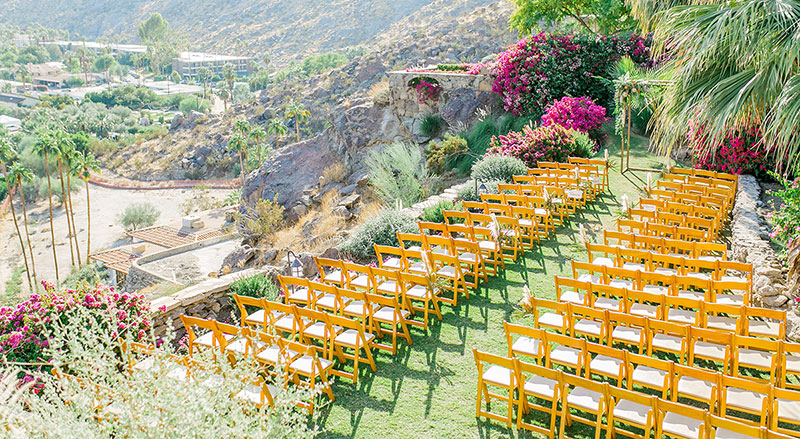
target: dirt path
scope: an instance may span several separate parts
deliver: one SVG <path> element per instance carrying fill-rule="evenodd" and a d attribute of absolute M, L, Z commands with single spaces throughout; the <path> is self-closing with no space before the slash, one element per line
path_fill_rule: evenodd
<path fill-rule="evenodd" d="M 178 222 L 183 215 L 180 208 L 180 203 L 198 196 L 196 191 L 185 189 L 131 190 L 113 189 L 92 185 L 90 189 L 92 211 L 91 244 L 92 252 L 127 242 L 122 226 L 118 224 L 118 216 L 131 204 L 145 202 L 153 204 L 161 213 L 157 223 L 161 224 Z M 55 281 L 55 272 L 50 244 L 50 230 L 48 216 L 48 207 L 46 202 L 39 202 L 28 206 L 28 213 L 37 274 L 39 279 Z M 5 291 L 6 283 L 11 276 L 15 267 L 24 266 L 10 213 L 6 213 L 0 220 L 0 234 L 3 238 L 0 242 L 0 291 Z M 67 235 L 66 217 L 63 209 L 59 206 L 54 212 L 56 247 L 58 257 L 59 273 L 62 279 L 69 274 L 71 261 Z M 85 188 L 72 194 L 82 259 L 86 259 L 86 238 L 87 216 Z M 221 200 L 231 192 L 227 189 L 212 190 L 208 194 L 216 199 Z M 27 278 L 23 273 L 23 291 L 28 292 Z M 19 215 L 21 207 L 18 201 L 15 206 Z"/>

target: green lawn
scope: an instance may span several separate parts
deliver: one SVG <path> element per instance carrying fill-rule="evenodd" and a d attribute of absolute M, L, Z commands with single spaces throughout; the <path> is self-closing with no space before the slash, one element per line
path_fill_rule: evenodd
<path fill-rule="evenodd" d="M 619 173 L 619 137 L 613 136 L 609 153 L 615 166 L 610 172 L 611 193 L 601 196 L 539 247 L 529 252 L 515 264 L 508 264 L 505 274 L 493 279 L 456 308 L 442 305 L 443 321 L 435 323 L 427 335 L 417 328 L 412 330 L 414 346 L 403 345 L 396 357 L 384 352 L 377 354 L 378 372 L 373 373 L 363 366 L 357 387 L 339 378 L 334 386 L 335 402 L 321 409 L 319 424 L 326 432 L 320 437 L 331 438 L 449 438 L 478 437 L 482 438 L 531 437 L 528 433 L 518 434 L 495 421 L 475 420 L 475 411 L 477 372 L 472 352 L 473 348 L 498 354 L 506 355 L 507 349 L 502 322 L 526 321 L 515 316 L 516 303 L 522 298 L 522 286 L 527 282 L 535 296 L 554 299 L 553 276 L 570 273 L 570 259 L 586 260 L 586 253 L 578 242 L 578 224 L 583 224 L 593 241 L 602 240 L 602 229 L 612 226 L 620 205 L 620 198 L 624 193 L 633 201 L 638 200 L 646 180 L 646 172 Z M 647 152 L 648 139 L 634 136 L 630 165 L 638 167 L 660 167 L 664 160 Z"/>

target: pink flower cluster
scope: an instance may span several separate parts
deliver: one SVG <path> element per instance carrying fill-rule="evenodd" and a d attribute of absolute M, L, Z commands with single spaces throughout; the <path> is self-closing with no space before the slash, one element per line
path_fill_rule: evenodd
<path fill-rule="evenodd" d="M 35 294 L 15 307 L 0 307 L 0 355 L 11 362 L 46 363 L 50 360 L 45 357 L 45 350 L 50 344 L 49 334 L 53 331 L 55 321 L 67 324 L 69 314 L 79 309 L 89 310 L 98 323 L 97 328 L 110 334 L 115 338 L 128 333 L 135 340 L 142 340 L 151 326 L 149 319 L 149 303 L 142 295 L 121 294 L 114 292 L 113 288 L 100 285 L 57 291 L 53 284 L 42 281 L 45 291 L 42 295 Z"/>
<path fill-rule="evenodd" d="M 574 138 L 574 131 L 556 124 L 534 128 L 529 125 L 525 126 L 521 132 L 510 132 L 506 135 L 492 138 L 486 155 L 507 155 L 521 159 L 528 167 L 536 167 L 539 161 L 550 161 L 565 162 L 570 155 L 575 151 L 576 145 Z"/>
<path fill-rule="evenodd" d="M 768 178 L 767 172 L 772 168 L 767 156 L 774 156 L 774 150 L 766 150 L 761 147 L 762 134 L 756 124 L 746 129 L 733 131 L 725 135 L 722 141 L 711 139 L 704 123 L 696 123 L 689 129 L 689 141 L 698 159 L 696 167 L 721 172 L 736 174 L 752 174 L 760 178 Z"/>
<path fill-rule="evenodd" d="M 424 79 L 420 78 L 409 86 L 409 88 L 415 90 L 418 94 L 418 101 L 421 103 L 433 102 L 434 103 L 438 102 L 442 89 L 438 83 L 431 83 Z"/>
<path fill-rule="evenodd" d="M 607 121 L 605 108 L 594 103 L 592 99 L 584 96 L 576 98 L 570 97 L 564 97 L 554 102 L 547 108 L 546 112 L 541 119 L 543 126 L 548 126 L 553 124 L 557 124 L 569 129 L 574 129 L 588 134 L 598 147 L 606 136 L 602 131 L 602 125 Z"/>

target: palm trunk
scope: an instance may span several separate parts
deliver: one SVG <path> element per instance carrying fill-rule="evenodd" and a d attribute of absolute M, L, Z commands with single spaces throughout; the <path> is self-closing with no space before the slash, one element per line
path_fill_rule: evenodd
<path fill-rule="evenodd" d="M 6 166 L 4 162 L 0 162 L 0 166 L 6 180 L 7 191 L 8 189 L 7 195 L 12 216 L 15 227 L 21 248 L 22 254 L 23 257 L 30 290 L 32 293 L 34 286 L 31 279 L 31 273 L 23 239 L 21 233 L 13 204 L 13 188 L 9 180 Z"/>
<path fill-rule="evenodd" d="M 71 222 L 67 200 L 67 192 L 65 186 L 64 175 L 63 170 L 62 161 L 59 157 L 58 162 L 58 169 L 60 182 L 62 189 L 62 204 L 64 205 L 65 213 L 67 218 L 68 234 L 68 239 L 70 248 L 70 252 L 71 260 L 73 266 L 75 265 L 74 248 L 71 234 L 72 236 Z"/>
<path fill-rule="evenodd" d="M 241 150 L 239 151 L 240 165 L 240 175 L 242 183 L 243 186 L 245 182 L 246 168 L 245 170 L 244 165 L 243 156 Z"/>
<path fill-rule="evenodd" d="M 75 242 L 75 251 L 79 267 L 82 263 L 81 260 L 81 256 L 79 243 L 76 224 L 75 223 L 74 210 L 72 201 L 71 196 L 71 179 L 69 169 L 66 174 L 67 196 L 68 203 L 69 209 L 69 216 L 71 221 L 72 227 L 72 235 Z"/>
<path fill-rule="evenodd" d="M 299 117 L 295 116 L 295 121 L 297 137 L 297 141 L 299 144 L 300 140 L 299 125 L 298 118 Z"/>
<path fill-rule="evenodd" d="M 89 181 L 86 177 L 85 181 L 87 200 L 87 246 L 86 250 L 87 264 L 89 261 L 90 250 L 91 234 L 91 213 L 89 187 Z"/>
<path fill-rule="evenodd" d="M 27 242 L 28 247 L 31 258 L 31 267 L 34 284 L 32 292 L 38 291 L 38 281 L 36 273 L 35 263 L 35 259 L 29 233 L 27 213 L 26 204 L 24 197 L 24 195 L 21 178 L 18 175 L 17 185 L 22 205 L 22 209 L 24 221 L 24 226 L 26 234 Z"/>
<path fill-rule="evenodd" d="M 261 167 L 263 163 L 262 158 L 262 145 L 259 143 L 257 143 L 257 147 L 258 157 L 259 168 Z"/>
<path fill-rule="evenodd" d="M 56 285 L 60 284 L 58 269 L 56 246 L 54 232 L 53 214 L 52 197 L 51 176 L 50 176 L 47 151 L 45 146 L 44 151 L 45 170 L 47 175 L 48 189 L 49 215 L 51 243 L 53 253 L 56 281 Z"/>

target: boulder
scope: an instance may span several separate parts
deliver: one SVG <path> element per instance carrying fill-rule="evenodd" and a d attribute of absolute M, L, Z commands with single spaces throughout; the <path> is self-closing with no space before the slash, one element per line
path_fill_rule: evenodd
<path fill-rule="evenodd" d="M 353 214 L 344 206 L 337 206 L 332 212 L 332 214 L 348 220 L 353 217 Z"/>
<path fill-rule="evenodd" d="M 346 186 L 339 190 L 339 195 L 343 197 L 351 194 L 355 191 L 356 187 L 356 184 L 352 184 L 347 186 Z"/>
<path fill-rule="evenodd" d="M 358 194 L 352 194 L 340 200 L 338 204 L 339 206 L 343 206 L 349 209 L 351 209 L 359 200 L 360 202 L 360 195 Z"/>
<path fill-rule="evenodd" d="M 170 125 L 170 131 L 173 131 L 181 127 L 185 120 L 183 114 L 176 114 L 173 118 Z"/>
<path fill-rule="evenodd" d="M 292 214 L 298 218 L 302 217 L 304 215 L 308 212 L 308 210 L 306 206 L 302 204 L 293 207 L 292 212 Z"/>
<path fill-rule="evenodd" d="M 477 114 L 477 110 L 482 107 L 492 107 L 497 105 L 497 97 L 490 92 L 481 91 L 471 88 L 458 88 L 447 92 L 446 102 L 441 111 L 441 116 L 448 124 L 452 126 L 459 123 L 470 124 Z"/>
<path fill-rule="evenodd" d="M 255 250 L 249 245 L 244 244 L 238 247 L 225 257 L 221 265 L 223 268 L 228 267 L 232 269 L 235 268 L 241 268 L 255 255 Z"/>
<path fill-rule="evenodd" d="M 784 305 L 788 302 L 788 298 L 783 295 L 774 295 L 776 296 L 762 297 L 762 302 L 765 306 L 775 308 L 780 307 Z"/>

